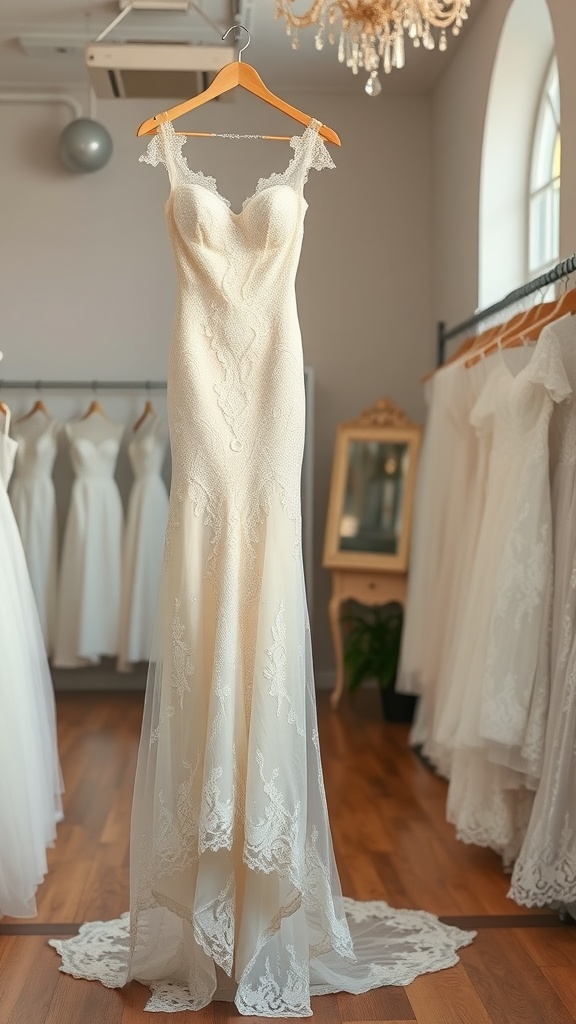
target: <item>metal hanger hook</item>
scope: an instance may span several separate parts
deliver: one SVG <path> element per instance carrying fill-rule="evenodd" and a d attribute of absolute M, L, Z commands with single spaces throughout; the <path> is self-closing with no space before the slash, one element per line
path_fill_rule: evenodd
<path fill-rule="evenodd" d="M 247 40 L 244 46 L 240 47 L 238 51 L 238 62 L 242 62 L 242 52 L 250 45 L 251 39 L 251 35 L 248 29 L 243 25 L 237 24 L 230 27 L 222 37 L 223 42 L 227 38 L 230 32 L 242 30 L 246 32 Z M 239 37 L 240 36 L 235 36 L 237 42 Z"/>

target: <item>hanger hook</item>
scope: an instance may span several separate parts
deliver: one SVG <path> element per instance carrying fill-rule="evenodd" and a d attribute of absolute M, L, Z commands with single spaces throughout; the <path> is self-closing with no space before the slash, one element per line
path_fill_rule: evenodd
<path fill-rule="evenodd" d="M 244 46 L 240 47 L 238 51 L 238 63 L 242 62 L 242 52 L 250 45 L 251 39 L 251 35 L 248 29 L 244 25 L 236 24 L 229 28 L 222 37 L 223 42 L 232 31 L 238 32 L 242 29 L 247 35 L 247 40 Z M 235 37 L 238 42 L 239 36 L 238 35 Z"/>

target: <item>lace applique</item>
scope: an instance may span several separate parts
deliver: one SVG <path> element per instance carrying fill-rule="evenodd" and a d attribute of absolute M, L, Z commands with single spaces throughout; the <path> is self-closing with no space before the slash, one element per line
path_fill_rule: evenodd
<path fill-rule="evenodd" d="M 238 1008 L 242 1014 L 269 1017 L 312 1016 L 309 999 L 309 969 L 307 960 L 298 956 L 293 946 L 289 945 L 285 948 L 290 962 L 282 975 L 282 980 L 277 979 L 280 972 L 279 964 L 274 964 L 274 971 L 269 956 L 264 959 L 264 972 L 259 976 L 255 985 L 242 985 L 241 998 L 237 1001 Z"/>
<path fill-rule="evenodd" d="M 307 180 L 310 169 L 333 169 L 335 165 L 319 133 L 321 123 L 313 119 L 301 135 L 294 135 L 289 141 L 294 154 L 285 170 L 260 178 L 252 195 L 245 199 L 242 205 L 243 211 L 254 197 L 267 189 L 281 185 L 286 185 L 297 191 L 301 191 Z M 219 190 L 215 178 L 191 169 L 182 151 L 187 138 L 184 134 L 175 132 L 172 123 L 168 121 L 160 125 L 157 133 L 150 140 L 145 154 L 140 156 L 139 161 L 155 166 L 162 162 L 167 168 L 173 184 L 179 178 L 187 184 L 197 184 L 214 194 L 231 210 L 231 203 Z M 225 137 L 234 138 L 238 136 L 231 135 Z"/>
<path fill-rule="evenodd" d="M 289 724 L 296 724 L 296 718 L 291 697 L 287 688 L 286 668 L 287 654 L 287 635 L 283 600 L 272 628 L 273 643 L 266 651 L 270 664 L 264 668 L 264 676 L 270 683 L 269 694 L 277 703 L 276 717 L 280 718 L 282 703 L 284 700 L 288 706 L 287 720 Z M 304 735 L 303 727 L 297 725 L 298 733 Z"/>
<path fill-rule="evenodd" d="M 334 169 L 335 165 L 322 139 L 318 134 L 321 123 L 316 120 L 312 120 L 303 133 L 292 137 L 290 141 L 290 147 L 294 150 L 294 154 L 285 170 L 259 179 L 254 194 L 259 194 L 269 188 L 281 185 L 287 185 L 297 191 L 302 189 L 306 183 L 310 169 Z"/>
<path fill-rule="evenodd" d="M 198 845 L 199 853 L 209 850 L 231 849 L 233 841 L 235 810 L 235 781 L 232 796 L 227 799 L 222 799 L 218 783 L 224 774 L 221 766 L 216 766 L 211 772 L 202 792 L 202 811 L 200 825 Z M 233 749 L 232 754 L 233 765 L 232 776 L 234 781 L 237 776 L 237 767 L 235 753 Z"/>
<path fill-rule="evenodd" d="M 217 897 L 205 906 L 195 908 L 194 917 L 194 937 L 208 957 L 212 957 L 230 977 L 233 968 L 234 946 L 235 890 L 234 875 L 230 874 L 223 890 L 218 893 Z"/>
<path fill-rule="evenodd" d="M 149 141 L 146 152 L 139 157 L 139 162 L 146 163 L 154 167 L 161 163 L 165 165 L 171 179 L 177 174 L 188 184 L 197 184 L 216 195 L 225 205 L 230 206 L 230 202 L 220 195 L 216 181 L 212 176 L 205 175 L 203 172 L 190 169 L 182 150 L 187 138 L 184 134 L 175 132 L 171 122 L 167 122 L 160 126 L 158 131 Z"/>
<path fill-rule="evenodd" d="M 159 828 L 153 845 L 154 874 L 159 877 L 176 872 L 182 872 L 197 860 L 197 849 L 199 829 L 199 809 L 196 801 L 195 786 L 199 765 L 199 756 L 194 766 L 184 762 L 183 766 L 187 775 L 177 788 L 176 817 L 167 805 L 163 793 L 159 792 Z"/>
<path fill-rule="evenodd" d="M 168 705 L 162 709 L 158 722 L 158 724 L 151 732 L 149 744 L 151 746 L 157 743 L 159 736 L 165 725 L 174 715 L 174 708 L 172 705 Z"/>
<path fill-rule="evenodd" d="M 194 668 L 190 654 L 190 649 L 184 641 L 185 626 L 180 616 L 181 602 L 176 597 L 174 615 L 172 627 L 172 665 L 171 684 L 178 694 L 181 708 L 183 707 L 185 693 L 190 693 L 191 689 L 189 681 L 194 673 Z"/>
<path fill-rule="evenodd" d="M 299 843 L 300 801 L 297 802 L 291 814 L 286 807 L 282 795 L 276 784 L 279 774 L 279 768 L 274 768 L 269 779 L 265 777 L 262 751 L 257 750 L 256 757 L 264 792 L 269 799 L 262 819 L 246 821 L 246 833 L 243 857 L 245 862 L 251 869 L 266 872 L 277 871 L 284 876 L 289 869 L 294 884 L 302 890 L 302 879 L 296 865 L 296 852 Z"/>

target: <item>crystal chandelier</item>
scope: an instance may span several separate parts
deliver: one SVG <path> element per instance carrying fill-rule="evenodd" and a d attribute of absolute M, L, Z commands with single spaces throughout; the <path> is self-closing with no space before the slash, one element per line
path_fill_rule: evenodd
<path fill-rule="evenodd" d="M 463 23 L 467 18 L 471 0 L 314 0 L 307 13 L 296 15 L 293 10 L 294 0 L 276 0 L 276 16 L 284 18 L 288 35 L 292 37 L 292 48 L 297 49 L 299 45 L 299 29 L 316 25 L 315 45 L 318 50 L 323 49 L 326 38 L 333 45 L 338 37 L 338 59 L 356 74 L 363 68 L 369 75 L 365 88 L 368 95 L 378 95 L 382 88 L 378 76 L 379 69 L 389 74 L 393 67 L 402 68 L 405 62 L 405 35 L 411 40 L 414 46 L 432 50 L 436 45 L 433 29 L 437 30 L 439 50 L 444 51 L 447 47 L 447 29 L 451 28 L 453 34 L 458 35 Z"/>

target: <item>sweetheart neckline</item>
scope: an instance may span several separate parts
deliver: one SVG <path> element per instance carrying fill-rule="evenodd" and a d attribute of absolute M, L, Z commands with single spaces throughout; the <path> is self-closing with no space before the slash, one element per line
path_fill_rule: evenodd
<path fill-rule="evenodd" d="M 286 188 L 298 198 L 306 211 L 309 205 L 305 199 L 303 194 L 299 194 L 289 185 L 285 182 L 273 183 L 264 188 L 258 190 L 244 200 L 241 210 L 237 211 L 233 210 L 230 201 L 220 194 L 220 192 L 213 188 L 200 182 L 178 182 L 171 189 L 166 205 L 169 205 L 176 191 L 183 188 L 197 188 L 206 193 L 212 196 L 227 210 L 231 217 L 236 218 L 242 217 L 253 200 L 266 193 L 274 189 L 281 188 Z M 203 172 L 193 172 L 200 174 Z"/>
<path fill-rule="evenodd" d="M 233 217 L 241 217 L 247 207 L 254 198 L 270 188 L 281 186 L 290 187 L 285 181 L 276 182 L 272 180 L 277 177 L 286 178 L 295 164 L 301 157 L 304 141 L 313 136 L 320 140 L 319 130 L 323 123 L 313 118 L 301 134 L 296 134 L 290 138 L 289 145 L 294 149 L 294 153 L 284 170 L 271 172 L 268 176 L 259 179 L 254 190 L 242 203 L 240 211 L 233 210 L 231 201 L 220 191 L 217 181 L 213 176 L 205 175 L 201 170 L 193 170 L 189 165 L 183 150 L 188 138 L 185 134 L 176 132 L 171 121 L 163 122 L 159 127 L 159 132 L 179 141 L 180 149 L 179 158 L 186 173 L 197 176 L 202 180 L 198 182 L 178 183 L 182 184 L 195 184 L 216 196 L 227 209 Z M 300 143 L 300 149 L 296 148 Z"/>

